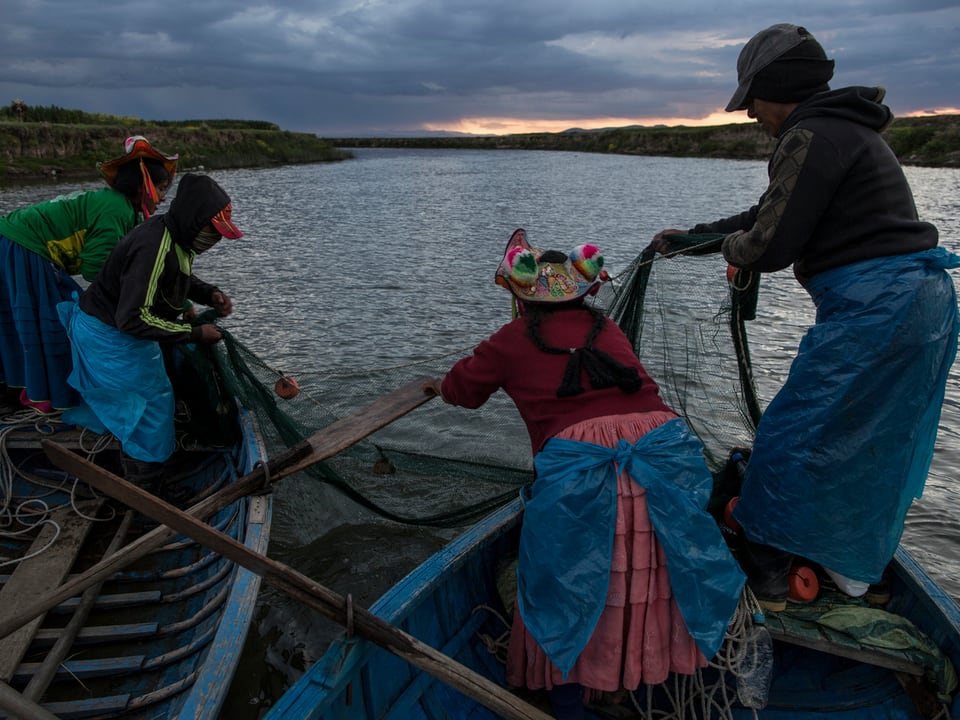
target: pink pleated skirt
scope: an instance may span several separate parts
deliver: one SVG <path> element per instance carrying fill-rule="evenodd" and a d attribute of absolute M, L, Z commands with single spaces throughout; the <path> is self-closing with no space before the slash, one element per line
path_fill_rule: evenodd
<path fill-rule="evenodd" d="M 652 685 L 661 683 L 672 673 L 690 674 L 707 665 L 707 661 L 688 632 L 672 593 L 664 555 L 649 519 L 644 489 L 622 472 L 617 481 L 618 501 L 610 583 L 604 609 L 592 636 L 566 679 L 528 633 L 519 612 L 515 608 L 506 669 L 507 684 L 535 689 L 550 689 L 555 685 L 576 682 L 592 690 L 614 692 L 622 688 L 635 691 L 641 684 Z M 557 436 L 614 448 L 621 438 L 633 443 L 647 432 L 676 417 L 672 412 L 655 411 L 590 419 L 566 428 Z"/>

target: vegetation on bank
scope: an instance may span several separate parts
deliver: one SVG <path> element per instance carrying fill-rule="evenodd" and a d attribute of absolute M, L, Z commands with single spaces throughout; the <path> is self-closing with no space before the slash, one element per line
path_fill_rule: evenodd
<path fill-rule="evenodd" d="M 405 148 L 554 150 L 660 156 L 766 160 L 774 145 L 755 122 L 705 127 L 631 127 L 495 136 L 456 136 L 404 138 L 319 138 L 313 134 L 284 131 L 271 122 L 222 119 L 171 121 L 150 121 L 51 107 L 31 107 L 18 100 L 0 109 L 0 182 L 33 182 L 54 178 L 97 178 L 96 163 L 122 155 L 122 141 L 130 135 L 143 134 L 161 151 L 179 154 L 181 171 L 201 168 L 210 170 L 336 161 L 351 157 L 344 148 L 382 147 Z M 937 167 L 960 167 L 960 114 L 896 119 L 883 135 L 903 164 Z"/>
<path fill-rule="evenodd" d="M 0 108 L 0 182 L 32 182 L 53 178 L 97 178 L 97 162 L 121 156 L 125 137 L 138 134 L 146 136 L 162 152 L 179 154 L 181 171 L 203 168 L 208 170 L 333 161 L 349 158 L 351 154 L 312 134 L 284 131 L 274 124 L 259 121 L 215 120 L 153 121 L 88 113 L 54 107 L 17 109 L 16 101 L 7 107 Z"/>
<path fill-rule="evenodd" d="M 765 135 L 756 122 L 705 127 L 629 127 L 598 130 L 572 130 L 559 133 L 541 133 L 478 137 L 360 138 L 332 138 L 328 141 L 340 147 L 444 148 L 553 150 L 659 156 L 767 160 L 775 142 Z M 960 114 L 913 118 L 896 118 L 883 134 L 885 139 L 903 164 L 943 167 L 960 167 Z"/>

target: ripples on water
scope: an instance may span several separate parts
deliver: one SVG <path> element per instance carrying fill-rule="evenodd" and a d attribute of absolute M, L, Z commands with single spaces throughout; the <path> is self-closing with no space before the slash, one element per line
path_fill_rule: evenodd
<path fill-rule="evenodd" d="M 226 323 L 231 331 L 272 366 L 294 373 L 304 386 L 315 373 L 392 366 L 475 345 L 509 318 L 509 295 L 492 284 L 493 270 L 513 229 L 525 227 L 532 243 L 566 249 L 589 240 L 603 248 L 612 275 L 622 271 L 658 230 L 711 220 L 746 209 L 765 187 L 765 163 L 636 157 L 551 152 L 358 150 L 354 160 L 332 164 L 218 172 L 213 175 L 233 197 L 234 216 L 246 236 L 237 242 L 223 241 L 195 264 L 197 275 L 221 286 L 235 298 L 236 312 Z M 293 477 L 278 487 L 271 555 L 366 606 L 401 575 L 448 540 L 452 532 L 412 529 L 381 522 L 327 487 Z M 259 626 L 252 634 L 224 718 L 254 718 L 304 666 L 316 658 L 339 628 L 268 589 L 261 594 Z M 960 597 L 960 527 L 954 515 L 955 484 L 960 464 L 960 382 L 956 366 L 949 381 L 934 460 L 924 497 L 911 508 L 903 542 L 950 594 Z M 812 303 L 787 270 L 768 276 L 762 286 L 759 317 L 751 328 L 751 351 L 761 399 L 768 401 L 780 386 L 803 331 L 813 319 Z M 942 245 L 956 252 L 960 243 L 960 169 L 907 168 L 921 216 L 940 227 Z M 0 188 L 0 213 L 73 189 L 99 187 L 96 183 Z M 399 499 L 415 514 L 423 489 Z"/>

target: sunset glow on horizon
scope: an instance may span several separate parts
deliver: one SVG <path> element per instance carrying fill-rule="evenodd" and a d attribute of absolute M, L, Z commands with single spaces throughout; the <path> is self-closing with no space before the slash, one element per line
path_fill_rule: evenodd
<path fill-rule="evenodd" d="M 466 118 L 454 123 L 425 123 L 421 129 L 432 132 L 453 132 L 474 135 L 500 135 L 560 132 L 574 128 L 586 130 L 630 126 L 710 126 L 753 121 L 746 117 L 745 113 L 728 113 L 718 110 L 705 117 L 699 118 L 648 118 L 610 117 L 549 120 L 497 117 L 488 117 Z"/>
<path fill-rule="evenodd" d="M 498 117 L 465 118 L 455 123 L 424 123 L 422 130 L 433 132 L 446 132 L 480 136 L 544 133 L 556 133 L 576 128 L 585 130 L 634 126 L 701 127 L 756 122 L 747 116 L 745 111 L 728 113 L 720 108 L 703 118 L 634 118 L 614 117 L 556 120 L 544 120 Z M 925 117 L 960 114 L 960 107 L 945 107 L 928 110 L 920 110 L 897 114 L 896 117 Z"/>

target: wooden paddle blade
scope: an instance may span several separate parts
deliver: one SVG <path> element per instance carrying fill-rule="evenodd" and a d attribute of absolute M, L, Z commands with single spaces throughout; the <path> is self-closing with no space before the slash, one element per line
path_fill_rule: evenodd
<path fill-rule="evenodd" d="M 331 457 L 351 446 L 361 439 L 379 430 L 435 397 L 430 385 L 430 378 L 422 378 L 410 382 L 380 397 L 362 409 L 327 426 L 292 448 L 270 464 L 270 473 L 283 477 L 311 466 Z"/>
<path fill-rule="evenodd" d="M 80 456 L 48 440 L 42 440 L 43 448 L 52 462 L 90 485 L 263 577 L 265 581 L 337 622 L 346 625 L 348 612 L 345 598 L 287 566 L 247 547 L 236 540 L 142 489 L 118 477 Z M 365 610 L 354 608 L 352 612 L 354 631 L 467 695 L 502 716 L 516 720 L 548 720 L 549 716 L 469 668 Z"/>

